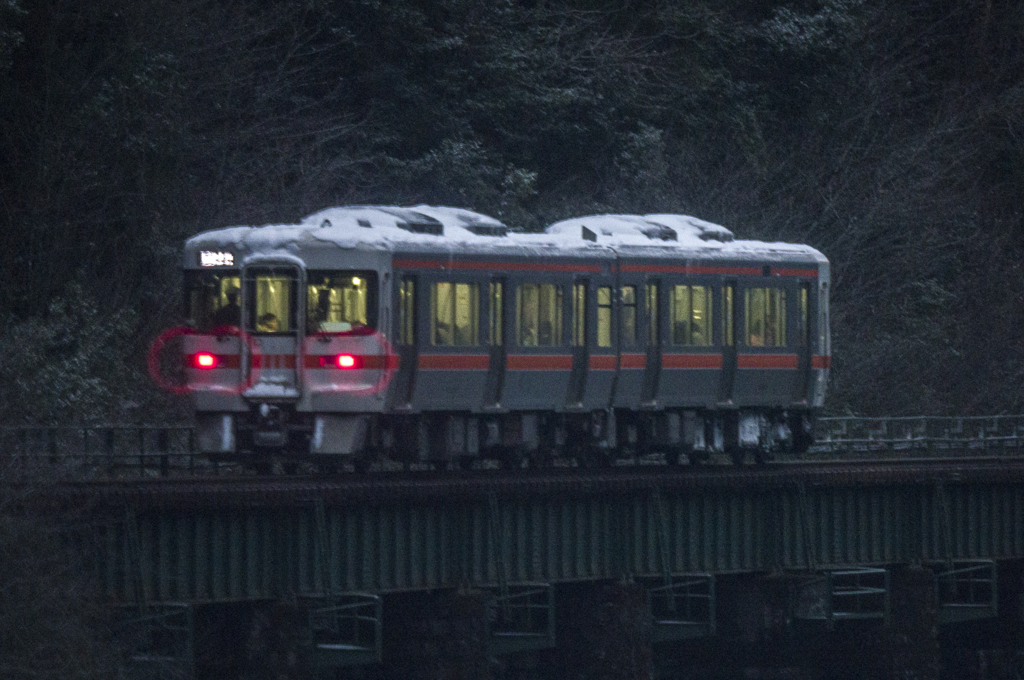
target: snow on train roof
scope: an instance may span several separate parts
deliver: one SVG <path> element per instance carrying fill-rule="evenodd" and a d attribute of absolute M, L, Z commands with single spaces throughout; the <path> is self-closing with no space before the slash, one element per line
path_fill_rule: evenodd
<path fill-rule="evenodd" d="M 552 224 L 542 233 L 516 233 L 494 218 L 460 208 L 419 205 L 414 207 L 352 206 L 329 208 L 310 215 L 297 224 L 266 225 L 259 227 L 237 226 L 201 233 L 188 240 L 186 248 L 225 248 L 242 246 L 254 252 L 281 251 L 293 252 L 320 244 L 349 248 L 368 247 L 389 250 L 450 250 L 454 247 L 470 252 L 506 251 L 535 252 L 539 255 L 577 256 L 642 248 L 648 255 L 670 257 L 748 257 L 756 252 L 761 257 L 771 254 L 801 255 L 824 262 L 822 254 L 809 246 L 789 243 L 736 240 L 727 228 L 689 216 L 670 214 L 632 215 L 595 215 L 569 219 Z"/>

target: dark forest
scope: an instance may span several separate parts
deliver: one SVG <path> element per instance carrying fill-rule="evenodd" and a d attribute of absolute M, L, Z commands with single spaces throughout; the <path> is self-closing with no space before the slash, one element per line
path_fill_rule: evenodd
<path fill-rule="evenodd" d="M 199 231 L 235 224 L 287 223 L 330 205 L 427 203 L 468 207 L 529 231 L 563 218 L 601 212 L 681 212 L 725 225 L 742 238 L 805 242 L 823 251 L 833 263 L 833 355 L 828 412 L 870 415 L 1012 413 L 1024 409 L 1024 10 L 1017 0 L 700 0 L 684 3 L 655 0 L 387 1 L 1 0 L 0 21 L 0 422 L 6 424 L 158 421 L 184 417 L 181 405 L 155 390 L 145 372 L 145 348 L 162 329 L 181 323 L 179 252 L 183 239 Z"/>

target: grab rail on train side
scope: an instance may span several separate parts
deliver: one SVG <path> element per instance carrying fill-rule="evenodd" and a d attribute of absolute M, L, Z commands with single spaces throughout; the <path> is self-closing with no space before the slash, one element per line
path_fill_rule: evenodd
<path fill-rule="evenodd" d="M 843 416 L 818 418 L 815 423 L 815 437 L 809 454 L 886 455 L 905 457 L 911 455 L 930 456 L 1003 453 L 1008 454 L 1020 453 L 1024 447 L 1024 415 L 946 417 L 942 416 L 876 417 Z"/>

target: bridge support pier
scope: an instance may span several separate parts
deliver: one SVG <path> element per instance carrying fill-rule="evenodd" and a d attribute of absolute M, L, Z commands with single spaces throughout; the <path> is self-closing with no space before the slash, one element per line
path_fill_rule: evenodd
<path fill-rule="evenodd" d="M 891 579 L 892 593 L 892 606 L 889 631 L 889 641 L 892 656 L 891 677 L 896 678 L 914 677 L 927 680 L 939 677 L 940 665 L 940 651 L 938 642 L 939 622 L 939 606 L 936 598 L 934 573 L 927 568 L 915 567 L 901 567 L 893 570 Z"/>
<path fill-rule="evenodd" d="M 632 680 L 651 677 L 653 671 L 652 626 L 644 587 L 634 582 L 616 581 L 596 584 L 583 584 L 565 587 L 559 590 L 556 600 L 556 618 L 557 640 L 553 664 L 558 677 L 592 680 Z"/>
<path fill-rule="evenodd" d="M 938 642 L 939 622 L 939 611 L 935 593 L 935 578 L 933 572 L 926 568 L 901 565 L 889 569 L 890 610 L 887 625 L 877 620 L 863 620 L 837 621 L 834 631 L 826 634 L 834 654 L 822 656 L 822 668 L 833 677 L 867 677 L 896 680 L 911 677 L 923 680 L 937 680 L 940 675 L 940 651 Z"/>

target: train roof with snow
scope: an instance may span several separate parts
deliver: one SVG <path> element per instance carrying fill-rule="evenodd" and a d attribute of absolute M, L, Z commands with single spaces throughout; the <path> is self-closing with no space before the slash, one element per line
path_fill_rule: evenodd
<path fill-rule="evenodd" d="M 333 249 L 400 252 L 454 256 L 493 255 L 535 258 L 586 258 L 607 259 L 640 257 L 679 261 L 718 260 L 776 262 L 797 262 L 827 269 L 827 258 L 808 245 L 735 239 L 732 232 L 721 226 L 686 215 L 666 214 L 634 215 L 595 215 L 559 221 L 539 233 L 516 233 L 495 218 L 459 208 L 419 205 L 414 207 L 352 206 L 330 208 L 315 213 L 294 224 L 230 227 L 200 233 L 186 241 L 184 267 L 201 268 L 203 253 L 217 253 L 221 264 L 240 266 L 249 261 L 269 256 L 321 260 Z"/>

